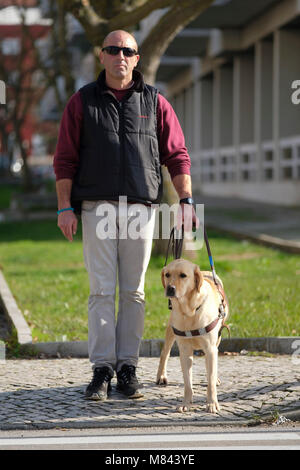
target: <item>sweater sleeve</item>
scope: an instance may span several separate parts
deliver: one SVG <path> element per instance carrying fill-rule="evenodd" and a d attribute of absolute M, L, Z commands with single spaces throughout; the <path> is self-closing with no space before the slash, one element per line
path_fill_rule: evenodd
<path fill-rule="evenodd" d="M 66 106 L 62 116 L 56 148 L 53 163 L 55 175 L 57 181 L 64 178 L 73 179 L 78 167 L 79 163 L 80 133 L 81 132 L 82 116 L 83 112 L 81 99 L 79 91 L 71 96 Z"/>
<path fill-rule="evenodd" d="M 170 103 L 160 94 L 158 94 L 157 113 L 157 129 L 161 164 L 167 166 L 171 178 L 180 174 L 186 174 L 190 175 L 190 168 L 191 164 L 187 149 L 185 145 L 185 141 L 182 129 L 175 112 Z"/>

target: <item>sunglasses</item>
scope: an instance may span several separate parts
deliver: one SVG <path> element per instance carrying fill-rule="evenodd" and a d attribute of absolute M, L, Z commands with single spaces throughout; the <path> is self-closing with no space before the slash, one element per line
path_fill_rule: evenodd
<path fill-rule="evenodd" d="M 102 48 L 102 51 L 106 51 L 109 55 L 117 56 L 121 50 L 122 51 L 123 51 L 124 56 L 128 57 L 132 57 L 137 54 L 137 50 L 136 52 L 134 49 L 127 47 L 109 46 L 105 46 L 107 47 Z"/>

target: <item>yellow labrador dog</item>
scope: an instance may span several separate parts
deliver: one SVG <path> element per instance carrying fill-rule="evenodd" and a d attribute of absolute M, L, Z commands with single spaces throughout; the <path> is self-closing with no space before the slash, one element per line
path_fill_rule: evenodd
<path fill-rule="evenodd" d="M 166 297 L 171 298 L 172 308 L 166 332 L 165 342 L 161 353 L 159 366 L 157 374 L 157 384 L 166 385 L 167 381 L 166 367 L 172 345 L 176 339 L 179 349 L 181 366 L 184 380 L 184 399 L 182 404 L 176 408 L 180 412 L 188 411 L 192 402 L 192 375 L 193 351 L 201 349 L 205 354 L 206 368 L 208 384 L 207 391 L 207 412 L 214 413 L 220 410 L 217 398 L 216 386 L 220 383 L 217 377 L 218 346 L 221 338 L 219 334 L 229 313 L 228 306 L 220 278 L 216 276 L 219 286 L 215 284 L 211 272 L 207 271 L 201 272 L 198 266 L 184 259 L 176 259 L 163 268 L 161 275 Z"/>

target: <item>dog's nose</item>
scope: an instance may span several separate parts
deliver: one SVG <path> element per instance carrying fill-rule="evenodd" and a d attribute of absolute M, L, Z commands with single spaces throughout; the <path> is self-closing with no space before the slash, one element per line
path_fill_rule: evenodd
<path fill-rule="evenodd" d="M 169 297 L 174 297 L 176 292 L 176 290 L 175 286 L 169 285 L 168 284 L 166 291 L 166 295 Z"/>

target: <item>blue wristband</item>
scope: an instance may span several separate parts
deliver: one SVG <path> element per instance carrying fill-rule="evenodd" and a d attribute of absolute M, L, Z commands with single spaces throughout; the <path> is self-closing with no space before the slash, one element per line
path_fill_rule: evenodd
<path fill-rule="evenodd" d="M 61 212 L 62 212 L 70 210 L 74 211 L 74 208 L 70 207 L 66 208 L 64 208 L 57 211 L 58 216 Z"/>

